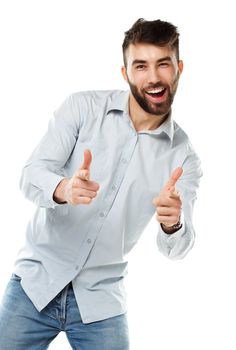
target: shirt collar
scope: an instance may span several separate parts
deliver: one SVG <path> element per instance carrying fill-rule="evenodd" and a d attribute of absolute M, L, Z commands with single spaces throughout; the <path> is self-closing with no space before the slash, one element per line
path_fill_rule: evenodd
<path fill-rule="evenodd" d="M 119 91 L 117 95 L 112 99 L 110 101 L 108 104 L 106 113 L 108 114 L 109 112 L 113 110 L 117 110 L 127 114 L 127 116 L 129 115 L 128 111 L 129 91 L 129 90 L 125 91 Z M 171 142 L 173 140 L 174 132 L 174 123 L 172 117 L 172 113 L 171 111 L 168 117 L 163 124 L 161 124 L 158 128 L 151 130 L 146 130 L 139 131 L 140 134 L 144 134 L 142 133 L 153 135 L 161 135 L 159 134 L 164 133 L 170 138 Z"/>
<path fill-rule="evenodd" d="M 125 112 L 129 112 L 128 111 L 129 92 L 130 91 L 115 91 L 117 92 L 114 97 L 113 95 L 108 103 L 107 109 L 106 113 L 108 114 L 109 112 L 113 110 L 117 110 Z"/>
<path fill-rule="evenodd" d="M 165 121 L 157 128 L 153 130 L 148 130 L 146 131 L 150 134 L 159 135 L 162 133 L 164 133 L 170 138 L 171 142 L 173 140 L 174 132 L 174 122 L 172 118 L 172 112 L 170 111 L 169 115 Z"/>

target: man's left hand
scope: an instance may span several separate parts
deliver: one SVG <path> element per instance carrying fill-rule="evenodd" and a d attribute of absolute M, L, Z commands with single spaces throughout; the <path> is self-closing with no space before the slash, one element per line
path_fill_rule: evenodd
<path fill-rule="evenodd" d="M 158 197 L 153 198 L 153 203 L 156 207 L 156 211 L 157 213 L 156 218 L 162 225 L 168 229 L 169 228 L 178 223 L 180 219 L 182 203 L 180 195 L 175 186 L 177 181 L 182 176 L 183 170 L 180 166 L 173 171 L 173 172 L 170 178 L 164 187 L 161 191 Z"/>

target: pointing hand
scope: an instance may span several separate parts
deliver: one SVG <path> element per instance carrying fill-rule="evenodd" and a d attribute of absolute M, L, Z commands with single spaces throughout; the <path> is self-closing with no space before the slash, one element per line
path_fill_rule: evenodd
<path fill-rule="evenodd" d="M 59 203 L 67 202 L 69 204 L 75 206 L 79 204 L 90 204 L 96 196 L 99 189 L 99 184 L 93 181 L 90 181 L 90 167 L 92 160 L 92 156 L 91 151 L 87 149 L 84 152 L 84 158 L 83 163 L 80 167 L 74 174 L 71 179 L 63 179 L 60 183 L 56 189 L 54 193 L 54 200 Z"/>
<path fill-rule="evenodd" d="M 156 211 L 157 213 L 156 217 L 158 221 L 166 227 L 169 228 L 178 223 L 180 219 L 181 210 L 182 204 L 179 192 L 177 191 L 175 186 L 177 182 L 183 173 L 183 169 L 181 167 L 177 167 L 173 172 L 170 178 L 165 185 L 158 196 L 153 199 L 153 203 L 156 207 Z"/>

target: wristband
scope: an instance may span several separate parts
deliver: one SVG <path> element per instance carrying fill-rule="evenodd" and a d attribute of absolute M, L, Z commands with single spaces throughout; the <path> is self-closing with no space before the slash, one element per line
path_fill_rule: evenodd
<path fill-rule="evenodd" d="M 179 230 L 181 227 L 182 229 L 183 224 L 180 221 L 180 219 L 177 223 L 170 227 L 166 227 L 168 228 L 165 230 L 163 227 L 163 225 L 161 222 L 161 226 L 164 232 L 168 234 L 172 234 Z M 167 230 L 169 231 L 167 232 L 165 231 Z"/>

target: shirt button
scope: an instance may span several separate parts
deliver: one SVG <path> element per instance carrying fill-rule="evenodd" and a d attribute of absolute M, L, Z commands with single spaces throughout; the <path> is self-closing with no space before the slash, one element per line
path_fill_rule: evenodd
<path fill-rule="evenodd" d="M 91 243 L 91 239 L 87 239 L 87 243 L 90 244 Z"/>
<path fill-rule="evenodd" d="M 124 157 L 122 160 L 123 165 L 124 164 L 128 163 L 127 162 L 127 161 Z"/>
<path fill-rule="evenodd" d="M 112 188 L 112 190 L 115 190 L 116 188 L 117 187 L 113 185 Z"/>
<path fill-rule="evenodd" d="M 104 217 L 104 213 L 102 212 L 98 215 L 100 215 L 100 217 Z"/>
<path fill-rule="evenodd" d="M 75 268 L 75 270 L 78 270 L 79 269 L 79 265 L 78 264 Z"/>

